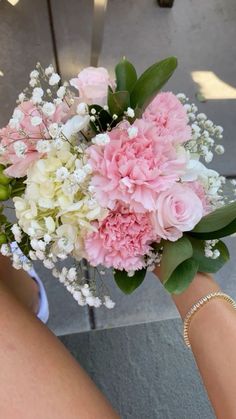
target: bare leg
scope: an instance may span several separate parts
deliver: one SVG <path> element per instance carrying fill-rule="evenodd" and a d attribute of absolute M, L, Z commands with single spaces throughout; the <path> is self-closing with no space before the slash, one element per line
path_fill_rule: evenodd
<path fill-rule="evenodd" d="M 56 337 L 12 295 L 6 286 L 0 280 L 0 305 L 1 309 L 0 324 L 0 417 L 6 419 L 109 419 L 118 418 L 118 416 L 90 379 Z"/>
<path fill-rule="evenodd" d="M 25 271 L 21 270 L 17 270 L 13 268 L 10 259 L 1 255 L 0 256 L 0 281 L 2 281 L 17 298 L 20 301 L 29 309 L 35 313 L 39 312 L 38 311 L 39 299 L 38 291 L 38 287 L 35 281 L 33 281 Z"/>

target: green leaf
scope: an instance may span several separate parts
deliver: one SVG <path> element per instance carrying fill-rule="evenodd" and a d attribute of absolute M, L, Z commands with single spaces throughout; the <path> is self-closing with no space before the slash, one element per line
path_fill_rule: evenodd
<path fill-rule="evenodd" d="M 137 74 L 133 64 L 124 58 L 116 65 L 115 69 L 117 88 L 116 86 L 116 91 L 127 91 L 131 93 L 135 84 L 137 80 Z"/>
<path fill-rule="evenodd" d="M 146 274 L 146 269 L 142 269 L 135 272 L 135 274 L 133 277 L 129 277 L 126 271 L 122 270 L 115 270 L 114 278 L 115 278 L 116 283 L 121 290 L 126 294 L 131 294 L 136 288 L 140 286 L 144 279 Z"/>
<path fill-rule="evenodd" d="M 180 264 L 173 272 L 168 280 L 164 285 L 164 286 L 170 293 L 179 294 L 183 292 L 189 285 L 194 278 L 199 268 L 198 262 L 194 259 L 193 258 L 189 258 Z"/>
<path fill-rule="evenodd" d="M 190 241 L 185 235 L 177 241 L 173 242 L 169 241 L 165 241 L 164 244 L 163 253 L 160 268 L 160 276 L 164 284 L 166 283 L 172 274 L 175 270 L 181 263 L 187 259 L 191 258 L 193 254 L 193 249 Z"/>
<path fill-rule="evenodd" d="M 130 105 L 130 95 L 128 91 L 121 91 L 113 93 L 109 88 L 108 95 L 108 105 L 111 116 L 112 115 L 116 114 L 117 116 L 121 116 L 127 109 Z"/>
<path fill-rule="evenodd" d="M 232 234 L 236 231 L 236 201 L 232 203 L 217 209 L 211 213 L 202 218 L 201 220 L 190 233 L 192 235 L 200 238 L 201 239 L 211 239 L 223 237 Z"/>
<path fill-rule="evenodd" d="M 164 85 L 172 75 L 177 66 L 177 57 L 169 57 L 159 62 L 154 64 L 145 71 L 140 77 L 137 81 L 131 94 L 131 108 L 138 108 L 138 116 L 140 116 L 142 112 L 152 100 L 158 92 Z"/>
<path fill-rule="evenodd" d="M 214 250 L 219 250 L 220 254 L 220 255 L 217 259 L 207 258 L 205 255 L 205 241 L 190 237 L 191 242 L 193 249 L 193 258 L 198 262 L 199 266 L 199 271 L 202 272 L 215 273 L 228 261 L 230 256 L 229 253 L 227 246 L 221 241 L 220 241 L 214 246 Z"/>

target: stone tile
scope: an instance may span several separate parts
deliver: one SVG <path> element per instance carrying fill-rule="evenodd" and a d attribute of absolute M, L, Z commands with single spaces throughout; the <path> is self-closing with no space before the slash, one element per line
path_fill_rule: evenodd
<path fill-rule="evenodd" d="M 200 0 L 196 2 L 187 2 L 183 0 L 178 0 L 172 9 L 165 9 L 158 7 L 157 1 L 127 0 L 109 0 L 106 19 L 103 50 L 99 64 L 107 67 L 111 70 L 123 54 L 132 60 L 140 73 L 150 64 L 169 55 L 176 55 L 179 60 L 179 67 L 165 89 L 170 89 L 177 93 L 184 91 L 191 99 L 196 101 L 195 94 L 200 90 L 191 77 L 191 71 L 212 71 L 223 81 L 233 87 L 235 82 L 236 43 L 231 43 L 236 36 L 236 10 L 234 0 L 228 0 L 225 5 L 219 0 Z M 54 19 L 60 66 L 64 77 L 69 77 L 77 73 L 81 67 L 89 65 L 92 17 L 92 0 L 66 0 L 52 0 Z M 236 148 L 235 137 L 235 124 L 236 100 L 210 100 L 205 103 L 199 103 L 199 109 L 204 112 L 218 124 L 223 125 L 225 129 L 225 144 L 226 152 L 224 157 L 216 157 L 212 166 L 224 174 L 236 174 L 235 159 Z"/>
<path fill-rule="evenodd" d="M 0 62 L 0 69 L 4 76 L 0 76 L 0 93 L 1 101 L 0 126 L 5 125 L 12 114 L 18 94 L 27 86 L 29 79 L 29 72 L 34 68 L 37 61 L 41 61 L 42 65 L 47 65 L 54 60 L 50 29 L 48 15 L 47 0 L 34 0 L 34 2 L 29 0 L 20 1 L 15 7 L 11 6 L 7 1 L 1 1 L 0 6 L 1 21 L 0 30 L 0 43 L 1 47 Z"/>
<path fill-rule="evenodd" d="M 198 373 L 191 351 L 187 350 L 182 341 L 182 328 L 180 320 L 168 320 L 139 325 L 65 336 L 60 339 L 87 371 L 111 402 L 123 419 L 199 419 L 204 418 L 213 419 L 214 416 Z"/>
<path fill-rule="evenodd" d="M 49 318 L 48 327 L 57 335 L 63 335 L 90 330 L 90 326 L 88 312 L 88 307 L 80 307 L 63 285 L 59 283 L 59 281 L 52 276 L 48 270 L 41 265 L 38 261 L 35 266 L 36 270 L 39 274 L 45 285 L 49 301 L 50 316 Z"/>
<path fill-rule="evenodd" d="M 178 314 L 169 294 L 164 289 L 154 275 L 149 273 L 144 282 L 135 292 L 128 296 L 124 294 L 119 290 L 114 281 L 112 275 L 107 276 L 104 280 L 108 287 L 111 295 L 116 303 L 115 309 L 110 310 L 104 308 L 95 309 L 95 319 L 97 328 L 105 328 L 148 322 L 173 318 L 178 317 Z M 223 289 L 236 299 L 236 267 L 235 263 L 236 257 L 236 236 L 225 240 L 230 249 L 231 257 L 230 262 L 223 267 L 216 275 L 216 277 Z"/>
<path fill-rule="evenodd" d="M 90 55 L 90 50 L 92 31 L 93 0 L 82 0 L 78 1 L 70 0 L 65 1 L 61 0 L 51 0 L 53 14 L 53 18 L 56 37 L 57 48 L 60 70 L 60 71 L 65 80 L 76 75 L 82 68 L 89 65 Z"/>

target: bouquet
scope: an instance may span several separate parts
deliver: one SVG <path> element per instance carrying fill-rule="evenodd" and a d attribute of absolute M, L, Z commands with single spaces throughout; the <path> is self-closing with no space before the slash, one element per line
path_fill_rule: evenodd
<path fill-rule="evenodd" d="M 224 177 L 204 164 L 212 161 L 214 151 L 223 155 L 224 147 L 218 143 L 222 138 L 222 127 L 216 125 L 181 93 L 176 95 L 171 92 L 159 92 L 177 67 L 176 57 L 170 57 L 151 66 L 139 78 L 133 65 L 124 57 L 115 68 L 115 81 L 111 78 L 105 68 L 87 67 L 69 82 L 61 83 L 60 77 L 51 65 L 45 69 L 38 63 L 30 75 L 29 86 L 18 97 L 17 105 L 7 126 L 0 130 L 0 243 L 2 255 L 9 256 L 15 268 L 31 269 L 32 261 L 40 260 L 67 289 L 80 305 L 115 307 L 109 295 L 104 275 L 107 269 L 112 269 L 115 281 L 122 291 L 128 294 L 134 291 L 144 280 L 146 271 L 151 271 L 159 264 L 164 287 L 171 293 L 181 293 L 192 281 L 197 271 L 214 273 L 220 269 L 229 258 L 228 248 L 220 239 L 236 232 L 236 202 L 230 202 L 223 194 Z M 5 209 L 10 206 L 9 199 L 13 200 L 14 220 L 8 220 Z"/>

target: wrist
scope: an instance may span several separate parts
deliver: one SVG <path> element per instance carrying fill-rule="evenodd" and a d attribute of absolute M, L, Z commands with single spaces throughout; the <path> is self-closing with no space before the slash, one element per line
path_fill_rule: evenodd
<path fill-rule="evenodd" d="M 213 278 L 210 274 L 202 273 L 198 272 L 194 279 L 186 290 L 182 293 L 178 295 L 172 294 L 172 298 L 182 318 L 183 319 L 194 304 L 203 297 L 210 293 L 216 292 L 220 291 L 220 288 Z"/>

